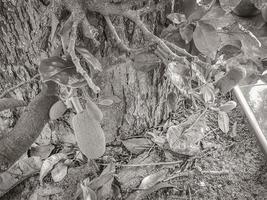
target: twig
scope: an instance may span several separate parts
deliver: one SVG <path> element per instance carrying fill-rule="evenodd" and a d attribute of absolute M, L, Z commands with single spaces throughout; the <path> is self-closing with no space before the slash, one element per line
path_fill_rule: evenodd
<path fill-rule="evenodd" d="M 118 35 L 116 30 L 114 26 L 111 21 L 109 16 L 104 16 L 105 19 L 109 28 L 113 35 L 118 45 L 122 50 L 127 52 L 131 52 L 132 50 L 128 48 L 126 44 L 124 44 Z"/>
<path fill-rule="evenodd" d="M 138 167 L 151 166 L 166 165 L 174 165 L 179 164 L 185 162 L 183 161 L 174 161 L 170 162 L 165 162 L 151 163 L 131 164 L 121 164 L 117 163 L 113 164 L 116 166 L 125 167 Z M 103 165 L 109 165 L 107 164 L 100 164 Z"/>
<path fill-rule="evenodd" d="M 34 76 L 30 79 L 26 81 L 24 81 L 15 86 L 8 89 L 1 94 L 0 97 L 1 98 L 5 97 L 7 94 L 16 89 L 20 87 L 25 84 L 32 82 L 32 81 L 40 76 L 39 74 L 38 74 Z"/>
<path fill-rule="evenodd" d="M 170 177 L 164 180 L 165 182 L 176 178 L 183 177 L 188 177 L 200 174 L 205 175 L 212 175 L 214 176 L 227 175 L 231 172 L 227 171 L 229 170 L 215 171 L 209 170 L 211 171 L 191 171 L 181 172 Z"/>
<path fill-rule="evenodd" d="M 129 19 L 135 23 L 142 31 L 146 38 L 151 41 L 159 45 L 168 55 L 169 60 L 176 61 L 178 61 L 182 63 L 186 62 L 184 58 L 179 56 L 172 51 L 164 42 L 164 41 L 149 31 L 145 24 L 141 21 L 140 17 L 140 13 L 143 13 L 142 9 L 140 10 L 130 10 L 128 6 L 126 5 L 115 5 L 115 4 L 99 2 L 95 3 L 89 1 L 85 3 L 85 6 L 87 6 L 89 10 L 98 12 L 103 15 L 105 16 L 112 15 L 118 15 L 123 16 Z"/>
<path fill-rule="evenodd" d="M 68 51 L 72 59 L 72 60 L 76 67 L 77 72 L 78 72 L 84 77 L 87 82 L 88 86 L 95 92 L 93 93 L 99 93 L 100 89 L 99 87 L 94 84 L 92 80 L 88 74 L 82 67 L 80 63 L 80 59 L 77 56 L 75 52 L 75 45 L 77 37 L 77 29 L 78 23 L 79 23 L 81 19 L 76 19 L 73 23 L 72 29 L 71 32 L 69 44 L 68 49 Z"/>

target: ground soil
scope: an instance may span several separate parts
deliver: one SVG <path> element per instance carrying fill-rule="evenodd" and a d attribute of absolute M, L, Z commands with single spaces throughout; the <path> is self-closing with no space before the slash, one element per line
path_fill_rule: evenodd
<path fill-rule="evenodd" d="M 231 126 L 237 120 L 237 135 L 233 137 L 230 133 L 226 134 L 219 130 L 217 126 L 217 116 L 215 112 L 207 112 L 207 118 L 209 127 L 214 131 L 203 139 L 202 144 L 208 151 L 200 158 L 188 163 L 183 166 L 171 166 L 173 171 L 182 169 L 185 171 L 192 168 L 200 168 L 204 171 L 220 171 L 224 170 L 228 171 L 226 174 L 218 175 L 210 173 L 202 174 L 201 173 L 186 176 L 182 176 L 170 180 L 170 183 L 178 187 L 174 189 L 161 189 L 145 197 L 145 199 L 198 199 L 209 200 L 214 199 L 230 200 L 235 199 L 242 200 L 246 199 L 251 200 L 262 200 L 267 199 L 267 170 L 266 159 L 263 155 L 245 117 L 240 107 L 238 107 L 230 113 L 230 120 Z M 68 174 L 62 182 L 54 184 L 52 180 L 47 179 L 46 183 L 62 189 L 63 192 L 52 196 L 48 199 L 74 199 L 74 195 L 77 189 L 77 185 L 82 179 L 95 173 L 93 168 L 86 164 L 78 167 L 69 169 Z M 38 175 L 29 178 L 14 188 L 7 194 L 0 199 L 2 200 L 27 200 L 39 184 Z M 122 144 L 117 143 L 117 145 L 111 145 L 108 149 L 108 155 L 112 152 L 114 159 L 118 162 L 126 162 L 131 160 L 124 151 Z M 122 198 L 125 199 L 134 190 L 122 190 Z M 102 163 L 101 159 L 96 163 Z"/>

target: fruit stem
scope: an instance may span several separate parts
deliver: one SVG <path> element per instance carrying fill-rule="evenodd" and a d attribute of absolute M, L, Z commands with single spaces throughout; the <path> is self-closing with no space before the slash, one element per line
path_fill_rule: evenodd
<path fill-rule="evenodd" d="M 80 102 L 78 97 L 71 97 L 70 99 L 77 113 L 81 113 L 83 110 L 83 108 Z"/>

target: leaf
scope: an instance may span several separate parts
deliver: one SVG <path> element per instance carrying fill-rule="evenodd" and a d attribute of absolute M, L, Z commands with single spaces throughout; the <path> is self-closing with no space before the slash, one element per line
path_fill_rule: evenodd
<path fill-rule="evenodd" d="M 175 152 L 180 154 L 192 156 L 197 154 L 200 150 L 199 142 L 204 136 L 205 131 L 206 133 L 207 127 L 206 122 L 204 117 L 203 117 L 197 120 L 199 121 L 194 120 L 192 125 L 191 123 L 189 127 L 190 128 L 186 129 L 185 130 L 185 125 L 189 125 L 187 121 L 183 124 L 172 126 L 167 130 L 167 132 L 166 136 L 171 150 Z M 191 115 L 193 116 L 188 118 L 188 121 L 191 121 L 191 118 L 195 118 L 195 115 Z M 199 114 L 198 117 L 199 118 Z"/>
<path fill-rule="evenodd" d="M 242 0 L 220 0 L 220 4 L 223 9 L 228 13 L 232 11 L 241 1 Z"/>
<path fill-rule="evenodd" d="M 139 187 L 139 189 L 148 189 L 152 187 L 158 183 L 164 180 L 165 179 L 168 172 L 166 169 L 162 169 L 164 170 L 161 170 L 155 173 L 149 175 L 144 178 L 141 183 Z"/>
<path fill-rule="evenodd" d="M 146 148 L 151 146 L 152 144 L 149 139 L 143 138 L 134 138 L 130 139 L 122 141 L 123 145 L 127 148 L 127 150 L 134 154 L 138 154 L 144 151 Z"/>
<path fill-rule="evenodd" d="M 40 65 L 39 68 L 39 72 L 43 81 L 45 82 L 51 80 L 59 84 L 66 85 L 72 87 L 80 87 L 87 84 L 82 75 L 76 71 L 76 68 L 72 61 L 68 60 L 69 61 L 66 61 L 59 57 L 55 56 L 47 59 L 42 60 Z"/>
<path fill-rule="evenodd" d="M 90 115 L 94 117 L 94 119 L 100 122 L 101 122 L 103 118 L 103 114 L 101 110 L 99 108 L 94 102 L 89 99 L 87 99 L 86 108 L 89 113 L 91 113 Z"/>
<path fill-rule="evenodd" d="M 216 54 L 218 49 L 219 49 L 220 43 L 220 39 L 217 33 L 215 28 L 211 25 L 200 21 L 198 21 L 197 25 L 193 34 L 193 36 L 194 42 L 198 50 L 205 55 L 213 59 L 215 59 Z"/>
<path fill-rule="evenodd" d="M 59 182 L 64 179 L 64 178 L 67 174 L 68 170 L 68 167 L 62 162 L 58 162 L 60 163 L 57 163 L 53 170 L 51 172 L 52 180 L 53 178 L 54 182 Z"/>
<path fill-rule="evenodd" d="M 103 131 L 99 122 L 99 121 L 95 120 L 93 116 L 88 110 L 85 110 L 81 112 L 76 114 L 72 119 L 72 123 L 76 139 L 79 147 L 82 153 L 89 159 L 93 159 L 101 157 L 104 153 L 106 144 L 105 139 L 105 135 Z"/>
<path fill-rule="evenodd" d="M 53 120 L 60 119 L 58 118 L 62 117 L 65 112 L 66 112 L 67 108 L 63 101 L 60 100 L 58 101 L 54 104 L 52 106 L 50 109 L 49 114 L 50 119 Z"/>
<path fill-rule="evenodd" d="M 216 87 L 219 88 L 223 95 L 224 94 L 225 94 L 235 87 L 244 77 L 245 79 L 246 74 L 246 70 L 241 67 L 235 67 L 231 69 L 230 69 L 225 76 L 218 80 L 216 84 Z"/>
<path fill-rule="evenodd" d="M 203 96 L 205 102 L 207 103 L 211 103 L 215 101 L 215 91 L 213 85 L 209 83 L 210 84 L 203 85 L 203 86 L 200 91 Z"/>
<path fill-rule="evenodd" d="M 198 21 L 206 14 L 208 10 L 203 6 L 199 7 L 197 8 L 199 9 L 197 9 L 192 13 L 191 14 L 188 18 L 188 22 L 190 23 Z"/>
<path fill-rule="evenodd" d="M 39 180 L 40 180 L 40 184 L 43 185 L 43 179 L 53 168 L 58 162 L 62 160 L 66 160 L 67 158 L 68 157 L 64 154 L 62 153 L 58 153 L 56 154 L 55 154 L 51 156 L 44 161 L 40 171 L 40 175 Z"/>
<path fill-rule="evenodd" d="M 49 145 L 42 145 L 34 147 L 31 147 L 30 150 L 30 155 L 33 156 L 38 156 L 42 159 L 46 159 L 51 153 L 54 150 L 55 146 L 51 144 L 47 144 Z"/>
<path fill-rule="evenodd" d="M 186 43 L 187 45 L 193 38 L 194 26 L 192 24 L 188 24 L 183 27 L 180 27 L 179 31 L 182 38 Z"/>
<path fill-rule="evenodd" d="M 228 133 L 229 129 L 229 118 L 227 113 L 222 111 L 219 111 L 218 116 L 218 123 L 219 127 L 224 133 Z"/>
<path fill-rule="evenodd" d="M 76 47 L 75 49 L 81 54 L 88 64 L 96 70 L 101 72 L 102 70 L 102 66 L 98 59 L 90 53 L 87 49 L 80 47 Z"/>
<path fill-rule="evenodd" d="M 168 15 L 167 14 L 167 18 L 175 24 L 179 25 L 186 22 L 187 20 L 186 21 L 186 16 L 184 14 L 176 13 L 172 13 Z"/>
<path fill-rule="evenodd" d="M 115 102 L 111 99 L 103 99 L 99 101 L 98 104 L 104 106 L 110 106 Z"/>
<path fill-rule="evenodd" d="M 223 104 L 219 107 L 220 111 L 227 112 L 231 111 L 232 110 L 235 108 L 236 108 L 237 104 L 235 101 L 230 101 L 226 102 L 225 104 Z"/>

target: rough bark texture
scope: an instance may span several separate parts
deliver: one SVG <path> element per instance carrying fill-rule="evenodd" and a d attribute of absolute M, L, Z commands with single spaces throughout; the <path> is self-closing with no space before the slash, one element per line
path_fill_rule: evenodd
<path fill-rule="evenodd" d="M 101 88 L 100 98 L 115 95 L 119 97 L 121 102 L 108 107 L 101 107 L 104 114 L 103 128 L 106 134 L 107 142 L 113 141 L 116 137 L 127 136 L 127 133 L 139 134 L 147 128 L 157 125 L 170 116 L 165 102 L 167 94 L 175 89 L 164 76 L 164 66 L 158 66 L 153 70 L 149 72 L 136 71 L 133 67 L 133 63 L 129 58 L 125 58 L 123 62 L 118 64 L 110 69 L 109 66 L 114 60 L 117 61 L 121 54 L 113 41 L 108 28 L 102 16 L 96 13 L 88 11 L 87 17 L 91 24 L 98 28 L 100 45 L 96 49 L 91 39 L 83 38 L 82 43 L 95 55 L 104 63 L 104 72 L 94 75 L 96 84 Z M 1 15 L 1 26 L 2 24 L 0 43 L 0 59 L 2 60 L 0 72 L 1 79 L 0 84 L 1 92 L 22 81 L 26 81 L 36 74 L 38 65 L 42 56 L 47 56 L 49 47 L 49 39 L 51 31 L 51 16 L 46 14 L 46 6 L 40 1 L 34 0 L 28 1 L 19 0 L 15 1 L 3 1 L 0 3 Z M 128 19 L 121 17 L 116 17 L 111 19 L 116 26 L 118 33 L 122 40 L 132 48 L 141 47 L 145 45 L 145 43 L 142 32 Z M 144 19 L 150 30 L 156 34 L 160 34 L 166 19 L 162 17 L 165 10 L 153 12 L 151 16 Z M 28 84 L 16 90 L 9 95 L 22 100 L 28 100 L 33 98 L 39 91 L 39 84 Z M 41 110 L 46 114 L 46 109 L 55 101 L 55 97 L 45 97 L 41 95 L 39 102 L 49 101 L 36 114 Z M 21 147 L 22 141 L 30 138 L 15 138 L 18 148 L 24 148 L 19 152 L 25 152 L 25 146 Z M 14 159 L 17 155 L 9 155 L 12 157 L 7 158 L 3 157 L 3 163 L 8 159 Z M 30 135 L 31 142 L 37 135 Z M 46 121 L 46 116 L 44 116 L 43 122 Z M 9 144 L 4 145 L 8 148 Z M 38 127 L 30 127 L 34 129 Z"/>

